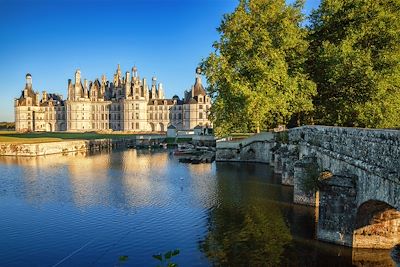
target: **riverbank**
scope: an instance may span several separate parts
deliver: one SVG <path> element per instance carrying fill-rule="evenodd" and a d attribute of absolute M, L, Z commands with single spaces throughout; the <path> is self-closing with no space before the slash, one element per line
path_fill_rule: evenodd
<path fill-rule="evenodd" d="M 148 143 L 157 143 L 165 136 L 161 135 L 141 135 L 129 133 L 113 133 L 91 132 L 80 133 L 54 132 L 47 132 L 39 133 L 35 132 L 27 133 L 21 133 L 6 131 L 0 131 L 0 156 L 38 156 L 62 153 L 67 153 L 81 151 L 93 151 L 106 149 L 110 149 L 113 147 L 130 145 L 137 142 Z"/>
<path fill-rule="evenodd" d="M 90 151 L 101 150 L 111 148 L 113 144 L 113 140 L 109 139 L 97 139 L 93 140 L 79 140 L 57 141 L 52 142 L 30 143 L 4 143 L 0 144 L 0 156 L 40 156 L 53 154 L 66 153 L 81 151 Z"/>

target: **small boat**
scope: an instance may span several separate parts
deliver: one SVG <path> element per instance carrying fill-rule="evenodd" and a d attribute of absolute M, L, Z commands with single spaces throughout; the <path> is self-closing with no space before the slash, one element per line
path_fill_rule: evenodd
<path fill-rule="evenodd" d="M 186 145 L 180 144 L 178 144 L 178 148 L 174 151 L 174 155 L 186 155 L 194 153 L 196 150 L 194 146 L 189 144 L 184 144 Z"/>

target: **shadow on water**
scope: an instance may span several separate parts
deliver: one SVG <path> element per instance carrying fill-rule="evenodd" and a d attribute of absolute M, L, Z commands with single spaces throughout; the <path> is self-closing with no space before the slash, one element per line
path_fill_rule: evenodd
<path fill-rule="evenodd" d="M 315 240 L 315 228 L 317 220 L 315 208 L 292 204 L 293 188 L 281 185 L 279 177 L 273 175 L 272 169 L 265 165 L 256 164 L 216 163 L 217 191 L 218 205 L 209 211 L 206 237 L 200 243 L 200 249 L 210 260 L 216 266 L 395 266 L 388 250 L 376 250 L 354 249 L 322 242 Z"/>

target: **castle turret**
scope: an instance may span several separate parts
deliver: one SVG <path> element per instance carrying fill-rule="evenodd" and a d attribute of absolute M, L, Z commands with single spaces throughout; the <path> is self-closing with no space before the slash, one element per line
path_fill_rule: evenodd
<path fill-rule="evenodd" d="M 80 84 L 81 82 L 81 73 L 79 69 L 77 69 L 75 75 L 75 84 Z"/>
<path fill-rule="evenodd" d="M 81 77 L 81 73 L 79 69 L 78 69 L 75 74 L 75 81 L 74 96 L 74 100 L 78 100 L 81 96 L 82 98 L 82 94 Z"/>
<path fill-rule="evenodd" d="M 89 96 L 89 90 L 88 83 L 87 79 L 84 79 L 84 82 L 83 95 L 84 98 L 88 98 Z"/>
<path fill-rule="evenodd" d="M 32 88 L 32 77 L 30 73 L 27 73 L 26 76 L 26 87 L 28 88 Z"/>
<path fill-rule="evenodd" d="M 156 89 L 157 91 L 156 85 L 157 79 L 156 77 L 152 77 L 151 95 L 151 99 L 155 99 L 157 98 L 157 94 Z"/>
<path fill-rule="evenodd" d="M 116 74 L 114 76 L 114 80 L 113 82 L 115 87 L 120 87 L 121 85 L 121 80 L 122 76 L 120 66 L 120 64 L 118 64 Z"/>
<path fill-rule="evenodd" d="M 206 92 L 202 84 L 201 77 L 201 68 L 197 67 L 196 70 L 196 77 L 194 86 L 192 88 L 192 97 L 201 95 L 205 96 L 206 94 Z"/>
<path fill-rule="evenodd" d="M 149 100 L 149 90 L 146 79 L 144 78 L 143 77 L 142 84 L 142 88 L 144 96 L 146 100 Z"/>
<path fill-rule="evenodd" d="M 36 92 L 35 95 L 34 101 L 34 105 L 39 106 L 40 96 L 38 92 Z"/>
<path fill-rule="evenodd" d="M 72 84 L 72 80 L 70 79 L 68 79 L 68 92 L 67 99 L 69 100 L 73 100 L 74 98 L 74 92 Z"/>
<path fill-rule="evenodd" d="M 101 78 L 100 94 L 100 95 L 102 98 L 105 94 L 107 84 L 105 83 L 107 83 L 106 78 L 107 77 L 103 74 Z"/>
<path fill-rule="evenodd" d="M 164 96 L 164 92 L 162 83 L 159 83 L 158 88 L 158 98 L 162 99 L 166 98 Z"/>
<path fill-rule="evenodd" d="M 47 92 L 46 91 L 42 91 L 42 102 L 48 101 L 47 100 Z"/>
<path fill-rule="evenodd" d="M 125 75 L 125 98 L 132 95 L 131 88 L 130 73 L 128 70 Z"/>
<path fill-rule="evenodd" d="M 25 98 L 29 96 L 29 92 L 32 91 L 32 78 L 30 73 L 27 73 L 26 76 L 26 83 L 23 93 L 23 97 Z"/>
<path fill-rule="evenodd" d="M 132 72 L 133 78 L 137 78 L 138 77 L 137 74 L 137 68 L 135 65 L 132 69 Z"/>

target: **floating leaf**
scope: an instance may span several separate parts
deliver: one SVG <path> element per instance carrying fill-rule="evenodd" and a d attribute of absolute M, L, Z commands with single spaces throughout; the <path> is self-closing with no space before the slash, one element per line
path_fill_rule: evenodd
<path fill-rule="evenodd" d="M 119 256 L 119 261 L 122 262 L 126 262 L 128 260 L 128 256 L 126 255 L 123 255 Z"/>
<path fill-rule="evenodd" d="M 179 254 L 180 252 L 180 250 L 178 249 L 176 249 L 172 252 L 172 256 L 175 256 Z"/>
<path fill-rule="evenodd" d="M 164 260 L 163 259 L 162 254 L 156 254 L 152 256 L 154 258 L 160 261 Z"/>
<path fill-rule="evenodd" d="M 172 253 L 173 252 L 169 251 L 167 252 L 166 252 L 164 256 L 166 260 L 167 259 L 170 259 L 172 255 Z"/>

